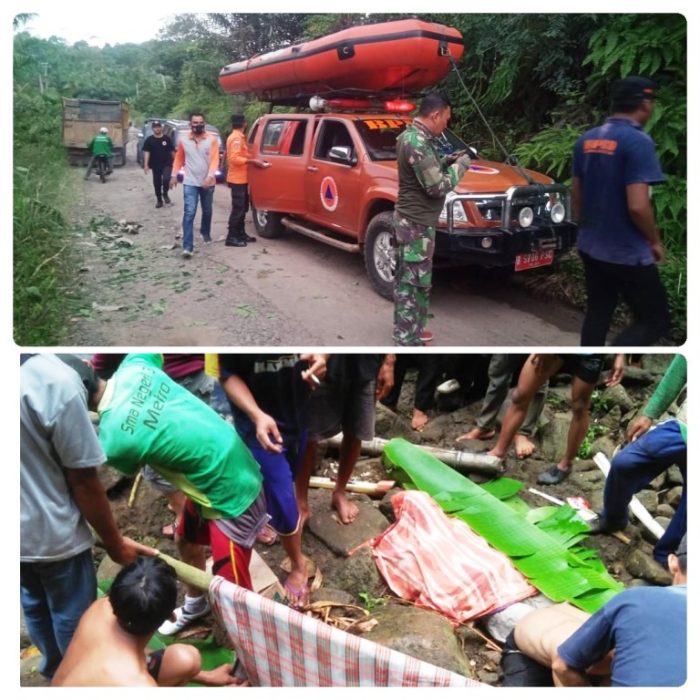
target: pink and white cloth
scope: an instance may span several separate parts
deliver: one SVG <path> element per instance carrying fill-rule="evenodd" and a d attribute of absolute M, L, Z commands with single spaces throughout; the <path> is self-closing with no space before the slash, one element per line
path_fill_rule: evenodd
<path fill-rule="evenodd" d="M 436 502 L 426 493 L 419 491 L 401 491 L 391 499 L 397 519 L 385 532 L 371 541 L 371 548 L 378 568 L 389 586 L 396 595 L 421 607 L 439 612 L 456 624 L 484 616 L 538 593 L 513 566 L 507 556 L 492 548 L 463 521 L 447 516 Z"/>
<path fill-rule="evenodd" d="M 481 686 L 477 682 L 340 630 L 238 586 L 220 577 L 215 577 L 210 585 L 209 596 L 215 613 L 225 629 L 252 686 L 370 686 L 377 687 L 400 686 Z"/>

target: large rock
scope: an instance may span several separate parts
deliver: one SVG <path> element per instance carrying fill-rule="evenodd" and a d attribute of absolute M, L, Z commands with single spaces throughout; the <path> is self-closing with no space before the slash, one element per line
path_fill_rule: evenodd
<path fill-rule="evenodd" d="M 606 415 L 599 420 L 599 424 L 611 430 L 618 430 L 621 424 L 623 412 L 620 406 L 616 405 L 609 410 Z"/>
<path fill-rule="evenodd" d="M 375 609 L 373 616 L 379 623 L 374 629 L 364 635 L 365 638 L 416 658 L 465 676 L 472 676 L 469 662 L 462 653 L 451 624 L 440 615 L 411 606 L 389 604 Z"/>
<path fill-rule="evenodd" d="M 649 555 L 639 549 L 633 549 L 629 553 L 625 562 L 625 566 L 629 574 L 634 578 L 643 579 L 657 585 L 670 585 L 673 581 L 670 573 Z"/>
<path fill-rule="evenodd" d="M 670 364 L 672 359 L 672 355 L 660 354 L 649 354 L 643 356 L 643 362 L 644 370 L 655 375 L 663 375 Z"/>
<path fill-rule="evenodd" d="M 684 485 L 684 480 L 680 469 L 677 465 L 673 465 L 667 470 L 666 475 L 666 480 L 668 484 L 675 485 Z"/>
<path fill-rule="evenodd" d="M 648 386 L 656 382 L 656 377 L 649 371 L 645 369 L 629 366 L 624 369 L 625 370 L 622 381 L 622 385 L 628 387 L 641 387 Z"/>
<path fill-rule="evenodd" d="M 669 518 L 673 518 L 675 514 L 675 510 L 668 504 L 664 503 L 660 503 L 657 509 L 657 515 L 661 517 Z"/>
<path fill-rule="evenodd" d="M 380 404 L 377 404 L 377 412 L 375 426 L 375 435 L 388 438 L 401 437 L 411 442 L 416 443 L 420 441 L 420 434 L 412 429 L 409 421 Z"/>
<path fill-rule="evenodd" d="M 344 560 L 342 564 L 331 570 L 324 572 L 326 586 L 345 591 L 359 600 L 360 593 L 369 593 L 374 595 L 380 592 L 380 588 L 385 585 L 372 556 L 371 550 L 366 546 L 357 551 L 350 557 Z"/>
<path fill-rule="evenodd" d="M 594 440 L 591 446 L 591 454 L 594 455 L 601 451 L 610 461 L 617 446 L 615 441 L 607 435 L 603 435 Z"/>
<path fill-rule="evenodd" d="M 314 511 L 308 523 L 309 530 L 333 552 L 342 556 L 347 556 L 349 551 L 370 539 L 382 533 L 389 525 L 387 518 L 374 506 L 360 501 L 355 501 L 360 511 L 357 519 L 352 523 L 345 525 L 338 520 L 335 511 L 329 510 Z"/>
<path fill-rule="evenodd" d="M 642 536 L 645 540 L 653 545 L 657 543 L 657 538 L 646 528 L 642 526 L 641 531 Z M 657 524 L 661 526 L 664 531 L 666 530 L 671 522 L 669 518 L 657 515 L 654 520 Z"/>
<path fill-rule="evenodd" d="M 650 514 L 654 515 L 657 511 L 659 503 L 658 494 L 654 491 L 650 489 L 643 489 L 636 494 L 637 498 Z"/>
<path fill-rule="evenodd" d="M 540 454 L 548 460 L 557 460 L 561 458 L 565 447 L 570 424 L 571 417 L 571 413 L 555 413 L 548 422 L 541 428 L 541 439 Z"/>
<path fill-rule="evenodd" d="M 602 395 L 603 398 L 611 408 L 615 407 L 619 407 L 622 413 L 632 410 L 635 406 L 635 404 L 625 389 L 621 384 L 615 386 L 606 388 Z"/>
<path fill-rule="evenodd" d="M 683 486 L 676 486 L 665 493 L 663 497 L 663 501 L 675 509 L 677 508 L 680 503 L 683 491 Z"/>

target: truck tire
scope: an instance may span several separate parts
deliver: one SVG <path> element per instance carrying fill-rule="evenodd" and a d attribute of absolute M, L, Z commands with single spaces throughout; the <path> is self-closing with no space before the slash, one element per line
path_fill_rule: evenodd
<path fill-rule="evenodd" d="M 281 221 L 282 217 L 281 213 L 266 211 L 268 210 L 258 209 L 251 205 L 252 216 L 256 231 L 261 237 L 270 239 L 280 237 L 284 231 L 284 227 Z"/>
<path fill-rule="evenodd" d="M 394 279 L 396 271 L 396 245 L 393 227 L 393 211 L 385 211 L 374 216 L 369 223 L 364 244 L 364 252 L 366 271 L 374 290 L 383 297 L 390 300 L 394 299 Z"/>

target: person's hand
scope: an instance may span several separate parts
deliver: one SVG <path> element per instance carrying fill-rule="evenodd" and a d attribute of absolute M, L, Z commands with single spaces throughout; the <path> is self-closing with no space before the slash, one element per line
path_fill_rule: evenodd
<path fill-rule="evenodd" d="M 608 377 L 605 382 L 606 387 L 613 387 L 619 384 L 623 378 L 625 366 L 624 354 L 617 354 L 614 360 L 613 367 Z"/>
<path fill-rule="evenodd" d="M 322 381 L 326 377 L 328 354 L 323 354 L 308 353 L 299 355 L 301 360 L 306 360 L 309 364 L 308 369 L 302 371 L 301 376 L 304 381 L 309 385 L 312 390 L 316 388 L 318 382 Z"/>
<path fill-rule="evenodd" d="M 252 164 L 256 167 L 263 169 L 267 168 L 271 165 L 269 163 L 259 159 L 250 159 L 248 162 Z"/>
<path fill-rule="evenodd" d="M 266 451 L 280 454 L 283 450 L 283 439 L 276 423 L 274 419 L 267 414 L 260 412 L 257 416 L 254 421 L 256 429 L 256 436 L 260 444 Z"/>
<path fill-rule="evenodd" d="M 646 433 L 651 427 L 653 423 L 652 419 L 643 415 L 636 418 L 629 426 L 627 432 L 627 438 L 629 442 L 633 442 Z"/>
<path fill-rule="evenodd" d="M 215 186 L 216 182 L 215 176 L 213 175 L 208 175 L 204 180 L 202 186 L 206 188 Z"/>
<path fill-rule="evenodd" d="M 375 391 L 375 401 L 378 401 L 386 397 L 390 392 L 394 385 L 394 375 L 395 355 L 387 355 L 384 360 L 379 370 L 377 377 Z"/>
<path fill-rule="evenodd" d="M 146 176 L 148 172 L 148 168 L 145 166 L 144 165 L 143 171 Z"/>
<path fill-rule="evenodd" d="M 133 562 L 140 555 L 150 556 L 153 557 L 158 555 L 159 551 L 135 541 L 128 537 L 121 537 L 120 541 L 114 545 L 106 548 L 108 554 L 112 560 L 121 565 L 127 565 Z"/>
<path fill-rule="evenodd" d="M 665 251 L 664 247 L 662 243 L 659 243 L 651 245 L 652 254 L 656 263 L 663 263 L 665 259 Z"/>
<path fill-rule="evenodd" d="M 178 183 L 176 175 L 170 178 L 170 189 L 175 189 Z"/>
<path fill-rule="evenodd" d="M 471 158 L 466 152 L 457 158 L 456 163 L 462 167 L 463 167 L 465 171 L 469 169 L 471 162 Z"/>

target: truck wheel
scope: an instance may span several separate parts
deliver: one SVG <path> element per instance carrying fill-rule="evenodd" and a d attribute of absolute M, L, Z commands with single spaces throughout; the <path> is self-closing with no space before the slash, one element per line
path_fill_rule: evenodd
<path fill-rule="evenodd" d="M 364 253 L 366 270 L 372 286 L 376 292 L 385 298 L 393 301 L 394 293 L 394 279 L 396 271 L 396 246 L 393 228 L 393 212 L 387 211 L 374 216 L 369 224 L 364 244 Z"/>
<path fill-rule="evenodd" d="M 282 215 L 278 213 L 256 208 L 252 205 L 252 216 L 257 233 L 262 237 L 271 239 L 281 236 L 284 231 L 284 227 L 281 221 Z"/>

